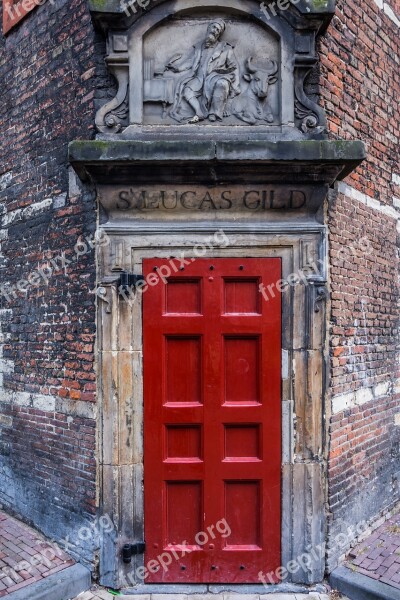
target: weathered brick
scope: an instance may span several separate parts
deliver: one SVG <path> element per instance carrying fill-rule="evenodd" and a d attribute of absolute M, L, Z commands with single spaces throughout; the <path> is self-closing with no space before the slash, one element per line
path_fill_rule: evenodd
<path fill-rule="evenodd" d="M 393 383 L 399 376 L 399 364 L 396 355 L 399 321 L 396 305 L 399 297 L 397 240 L 396 221 L 385 213 L 386 208 L 395 207 L 394 196 L 398 195 L 395 180 L 399 171 L 398 152 L 400 129 L 398 117 L 400 92 L 398 73 L 399 40 L 398 26 L 371 0 L 361 5 L 353 0 L 339 0 L 332 24 L 320 43 L 321 73 L 319 90 L 322 104 L 326 109 L 331 137 L 348 139 L 362 138 L 368 146 L 368 159 L 345 181 L 352 191 L 351 196 L 339 193 L 328 208 L 330 274 L 332 295 L 330 322 L 331 374 L 330 393 L 334 412 L 330 424 L 329 494 L 331 511 L 329 545 L 334 546 L 333 537 L 348 525 L 372 518 L 388 508 L 398 495 L 392 487 L 398 476 L 399 429 L 394 425 L 397 402 L 392 393 Z M 351 477 L 347 477 L 349 462 L 357 467 Z M 337 547 L 332 555 L 337 558 L 341 551 Z M 334 566 L 335 558 L 330 558 L 330 566 Z M 364 428 L 370 422 L 370 431 Z"/>
<path fill-rule="evenodd" d="M 81 403 L 94 400 L 94 390 L 87 391 L 90 397 L 77 393 L 87 383 L 95 381 L 93 350 L 95 331 L 95 309 L 91 291 L 95 284 L 95 262 L 90 244 L 86 254 L 77 258 L 74 248 L 79 239 L 90 239 L 95 229 L 96 212 L 93 193 L 83 188 L 71 175 L 67 157 L 67 144 L 75 138 L 92 138 L 95 111 L 94 96 L 108 78 L 102 63 L 102 43 L 95 34 L 86 1 L 72 0 L 68 2 L 47 3 L 36 9 L 5 38 L 0 36 L 0 77 L 4 101 L 0 106 L 0 213 L 1 225 L 0 281 L 15 286 L 19 281 L 32 282 L 27 292 L 0 296 L 0 356 L 3 363 L 0 384 L 0 401 L 10 399 L 2 413 L 2 428 L 0 501 L 31 520 L 57 540 L 91 521 L 96 510 L 95 425 L 93 419 L 74 415 L 75 428 L 71 430 L 65 414 L 54 413 L 65 396 L 73 414 L 73 405 L 79 404 L 79 415 L 85 414 Z M 89 561 L 93 559 L 93 549 L 83 543 L 79 551 Z M 65 269 L 62 265 L 62 253 L 71 261 Z M 81 445 L 80 425 L 84 427 L 85 445 Z M 6 476 L 10 471 L 13 475 L 12 483 Z M 4 426 L 12 420 L 12 427 Z"/>

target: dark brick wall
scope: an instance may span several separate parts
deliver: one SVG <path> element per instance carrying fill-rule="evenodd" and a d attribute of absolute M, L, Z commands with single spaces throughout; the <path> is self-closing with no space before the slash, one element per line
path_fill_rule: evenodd
<path fill-rule="evenodd" d="M 0 440 L 0 502 L 56 539 L 69 535 L 73 553 L 92 563 L 97 542 L 93 539 L 84 540 L 77 535 L 79 528 L 92 522 L 96 511 L 96 478 L 94 402 L 96 377 L 94 369 L 95 317 L 94 297 L 95 275 L 94 251 L 90 244 L 95 230 L 96 211 L 93 191 L 78 186 L 67 160 L 67 145 L 70 140 L 94 136 L 94 104 L 97 87 L 102 87 L 102 41 L 95 37 L 86 1 L 80 0 L 57 0 L 37 8 L 0 42 L 0 74 L 2 101 L 0 105 L 0 281 L 3 286 L 0 299 L 0 345 L 3 376 L 0 385 L 1 436 Z M 19 284 L 28 291 L 12 293 L 10 286 L 34 276 L 38 268 L 43 272 L 34 285 Z M 76 243 L 86 237 L 86 250 L 82 245 L 75 249 Z"/>
<path fill-rule="evenodd" d="M 332 24 L 320 44 L 321 70 L 320 88 L 322 103 L 327 111 L 331 136 L 335 138 L 361 139 L 367 144 L 368 158 L 345 183 L 354 190 L 339 186 L 340 193 L 334 197 L 328 209 L 330 277 L 331 281 L 330 358 L 331 387 L 329 393 L 333 403 L 333 415 L 330 422 L 329 507 L 330 545 L 338 532 L 355 523 L 372 520 L 389 509 L 399 498 L 399 427 L 395 425 L 395 414 L 399 412 L 399 394 L 394 392 L 398 379 L 398 339 L 399 325 L 397 305 L 399 297 L 397 233 L 396 226 L 396 198 L 400 197 L 396 176 L 400 174 L 399 153 L 400 130 L 399 121 L 400 83 L 399 78 L 400 42 L 399 27 L 371 0 L 361 3 L 350 0 L 340 1 Z M 338 555 L 334 551 L 328 564 L 334 565 Z M 394 1 L 388 1 L 394 10 L 399 9 Z M 357 200 L 354 189 L 362 194 Z"/>

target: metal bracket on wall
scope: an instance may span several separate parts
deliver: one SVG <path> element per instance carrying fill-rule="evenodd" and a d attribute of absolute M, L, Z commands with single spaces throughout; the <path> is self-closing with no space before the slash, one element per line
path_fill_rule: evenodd
<path fill-rule="evenodd" d="M 122 553 L 123 563 L 130 563 L 132 559 L 132 556 L 142 554 L 145 552 L 145 542 L 141 541 L 142 542 L 137 542 L 130 544 L 126 544 L 123 546 Z"/>
<path fill-rule="evenodd" d="M 145 280 L 143 275 L 138 274 L 134 274 L 126 272 L 121 272 L 120 277 L 118 281 L 118 289 L 120 294 L 129 291 L 129 288 L 136 287 L 140 284 L 143 284 Z"/>
<path fill-rule="evenodd" d="M 313 279 L 309 278 L 306 287 L 306 328 L 305 333 L 306 347 L 311 349 L 313 342 L 312 338 L 313 334 L 313 323 L 316 316 L 325 309 L 325 304 L 328 298 L 328 292 L 325 279 L 319 278 Z"/>
<path fill-rule="evenodd" d="M 321 284 L 317 284 L 315 287 L 316 291 L 314 301 L 314 312 L 316 313 L 320 312 L 321 307 L 320 304 L 324 302 L 327 299 L 328 295 L 327 290 L 325 286 L 325 283 Z"/>

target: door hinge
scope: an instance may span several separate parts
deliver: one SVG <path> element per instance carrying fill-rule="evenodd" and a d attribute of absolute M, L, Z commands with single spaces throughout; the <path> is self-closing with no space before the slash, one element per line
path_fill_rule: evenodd
<path fill-rule="evenodd" d="M 140 274 L 134 274 L 126 272 L 122 272 L 119 279 L 118 284 L 118 288 L 120 292 L 124 292 L 128 291 L 132 287 L 136 287 L 140 283 L 144 282 L 145 280 L 144 276 Z"/>
<path fill-rule="evenodd" d="M 132 559 L 132 556 L 142 554 L 145 552 L 145 541 L 141 541 L 130 544 L 126 544 L 123 546 L 122 553 L 123 563 L 130 563 Z"/>

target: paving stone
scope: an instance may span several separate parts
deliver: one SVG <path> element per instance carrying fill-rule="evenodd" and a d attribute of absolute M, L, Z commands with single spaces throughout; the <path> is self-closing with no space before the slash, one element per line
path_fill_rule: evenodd
<path fill-rule="evenodd" d="M 400 589 L 400 583 L 398 583 L 394 582 L 392 578 L 381 577 L 380 580 L 382 582 L 392 586 L 398 589 Z"/>
<path fill-rule="evenodd" d="M 239 593 L 234 593 L 228 592 L 230 593 L 224 593 L 222 594 L 223 600 L 240 600 L 244 597 L 248 600 L 259 600 L 260 597 L 259 594 L 248 594 L 244 595 Z"/>
<path fill-rule="evenodd" d="M 192 596 L 189 596 L 185 594 L 152 594 L 151 596 L 151 600 L 188 600 L 192 598 Z"/>
<path fill-rule="evenodd" d="M 93 592 L 93 594 L 96 599 L 107 600 L 115 599 L 116 598 L 105 589 L 100 589 L 100 588 Z"/>
<path fill-rule="evenodd" d="M 80 600 L 93 600 L 95 597 L 90 590 L 81 594 L 77 597 Z"/>
<path fill-rule="evenodd" d="M 136 595 L 129 595 L 123 596 L 123 600 L 151 600 L 151 596 L 150 594 L 146 595 L 142 595 L 138 594 Z"/>
<path fill-rule="evenodd" d="M 217 594 L 206 593 L 202 594 L 188 594 L 188 600 L 223 600 L 223 594 Z"/>
<path fill-rule="evenodd" d="M 391 585 L 396 588 L 398 587 L 399 565 L 398 558 L 400 558 L 400 530 L 397 525 L 400 521 L 400 513 L 393 516 L 390 520 L 382 524 L 374 534 L 367 538 L 352 550 L 348 560 L 348 567 L 356 567 L 356 572 L 367 576 L 375 580 Z"/>
<path fill-rule="evenodd" d="M 1 583 L 0 592 L 0 597 L 5 597 L 10 594 L 37 582 L 44 580 L 49 576 L 67 568 L 76 563 L 64 552 L 61 556 L 47 539 L 38 532 L 0 510 L 0 547 L 1 551 L 0 576 Z M 27 588 L 26 597 L 29 598 L 29 592 Z M 32 559 L 35 564 L 31 563 Z"/>
<path fill-rule="evenodd" d="M 280 593 L 276 594 L 264 594 L 260 595 L 260 600 L 295 600 L 296 598 L 297 597 L 293 594 L 285 593 Z"/>

